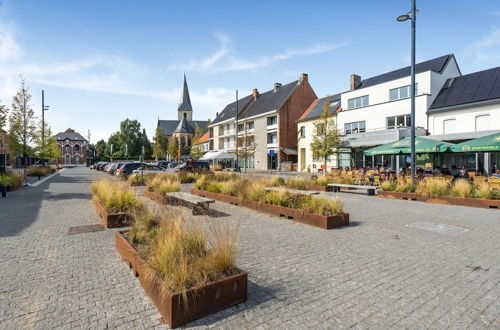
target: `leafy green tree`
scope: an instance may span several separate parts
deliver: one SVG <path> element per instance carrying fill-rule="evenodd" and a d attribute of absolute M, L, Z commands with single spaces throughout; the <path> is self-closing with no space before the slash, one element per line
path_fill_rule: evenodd
<path fill-rule="evenodd" d="M 119 138 L 120 142 L 120 151 L 122 151 L 122 154 L 129 157 L 138 157 L 141 153 L 142 139 L 141 124 L 136 120 L 129 120 L 128 118 L 123 121 L 120 124 Z M 119 150 L 114 147 L 114 151 Z"/>
<path fill-rule="evenodd" d="M 200 142 L 201 137 L 203 136 L 203 132 L 201 128 L 198 126 L 196 126 L 191 149 L 190 148 L 190 153 L 191 157 L 195 160 L 197 160 L 202 157 L 204 153 L 202 144 Z"/>
<path fill-rule="evenodd" d="M 156 158 L 161 159 L 165 158 L 165 156 L 167 152 L 168 140 L 167 136 L 163 133 L 162 129 L 158 126 L 156 130 L 155 135 L 153 139 L 152 156 Z"/>
<path fill-rule="evenodd" d="M 178 155 L 178 143 L 174 137 L 172 136 L 169 141 L 167 151 L 168 155 L 172 158 L 170 159 L 177 159 Z"/>
<path fill-rule="evenodd" d="M 106 142 L 102 139 L 98 141 L 95 146 L 96 154 L 96 158 L 102 160 L 106 155 Z"/>
<path fill-rule="evenodd" d="M 26 167 L 26 163 L 27 157 L 31 152 L 30 144 L 35 136 L 36 128 L 34 112 L 30 103 L 32 97 L 27 86 L 25 85 L 25 81 L 22 77 L 21 82 L 21 86 L 12 100 L 11 112 L 9 117 L 11 142 L 10 147 L 12 152 L 18 155 L 22 155 L 24 159 L 24 167 Z"/>
<path fill-rule="evenodd" d="M 44 127 L 44 135 L 45 137 L 43 142 L 42 137 L 42 121 L 39 122 L 37 129 L 35 133 L 33 141 L 35 146 L 34 149 L 35 156 L 43 160 L 49 159 L 51 160 L 58 159 L 60 153 L 54 153 L 54 148 L 53 141 L 49 141 L 52 136 L 52 133 L 49 124 L 46 122 L 43 123 Z"/>
<path fill-rule="evenodd" d="M 141 140 L 141 146 L 143 146 L 145 147 L 144 156 L 145 159 L 151 159 L 152 155 L 152 147 L 151 143 L 148 138 L 146 132 L 144 128 L 142 131 L 142 133 L 140 138 Z"/>
<path fill-rule="evenodd" d="M 109 137 L 108 142 L 105 147 L 105 155 L 103 156 L 109 157 L 111 154 L 111 146 L 113 146 L 113 153 L 114 153 L 121 150 L 121 143 L 120 136 L 120 132 L 115 132 Z"/>
<path fill-rule="evenodd" d="M 313 158 L 316 159 L 323 158 L 326 171 L 327 160 L 329 156 L 334 154 L 336 149 L 340 144 L 340 134 L 338 130 L 334 119 L 329 110 L 330 105 L 328 101 L 324 103 L 322 115 L 317 120 L 313 122 L 314 127 L 313 138 L 311 145 L 311 149 L 313 153 Z"/>
<path fill-rule="evenodd" d="M 47 144 L 47 159 L 55 161 L 61 158 L 61 149 L 54 135 L 49 137 L 46 142 Z"/>
<path fill-rule="evenodd" d="M 5 105 L 1 104 L 0 105 L 0 132 L 3 132 L 7 123 L 8 108 Z"/>

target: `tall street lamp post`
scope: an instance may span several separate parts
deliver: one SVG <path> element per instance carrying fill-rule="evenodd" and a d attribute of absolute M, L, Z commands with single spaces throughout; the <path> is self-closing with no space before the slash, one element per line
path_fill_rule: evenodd
<path fill-rule="evenodd" d="M 44 90 L 42 90 L 42 141 L 41 156 L 42 160 L 42 164 L 45 165 L 45 131 L 44 112 L 48 110 L 49 110 L 49 106 L 45 106 L 44 101 Z"/>
<path fill-rule="evenodd" d="M 235 125 L 236 127 L 235 132 L 236 130 L 235 139 L 235 144 L 236 158 L 236 162 L 235 169 L 238 173 L 239 171 L 239 166 L 238 161 L 239 163 L 238 148 L 238 114 L 239 110 L 238 97 L 238 90 L 236 90 L 236 110 Z"/>
<path fill-rule="evenodd" d="M 397 22 L 403 22 L 411 18 L 411 84 L 410 88 L 411 102 L 411 164 L 411 177 L 412 183 L 415 183 L 416 165 L 415 138 L 415 132 L 416 128 L 415 123 L 415 69 L 416 37 L 416 16 L 417 12 L 416 7 L 416 0 L 411 0 L 411 12 L 407 14 L 397 17 Z"/>

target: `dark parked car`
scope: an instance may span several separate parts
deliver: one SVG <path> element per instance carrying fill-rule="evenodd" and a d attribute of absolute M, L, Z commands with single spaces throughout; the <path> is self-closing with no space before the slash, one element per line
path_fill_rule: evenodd
<path fill-rule="evenodd" d="M 123 163 L 123 165 L 117 170 L 116 175 L 118 176 L 120 175 L 127 176 L 131 174 L 132 174 L 133 170 L 135 170 L 141 167 L 141 162 L 133 162 L 129 163 Z"/>
<path fill-rule="evenodd" d="M 109 163 L 107 162 L 100 162 L 96 168 L 99 171 L 103 171 L 104 167 L 105 166 Z"/>

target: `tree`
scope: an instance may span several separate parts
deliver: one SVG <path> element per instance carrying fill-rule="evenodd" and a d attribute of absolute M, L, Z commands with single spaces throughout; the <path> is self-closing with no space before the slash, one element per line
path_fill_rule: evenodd
<path fill-rule="evenodd" d="M 4 132 L 4 129 L 7 123 L 7 119 L 8 109 L 5 105 L 1 104 L 0 105 L 0 132 Z"/>
<path fill-rule="evenodd" d="M 324 105 L 322 114 L 317 120 L 313 122 L 314 127 L 313 138 L 311 145 L 314 159 L 323 158 L 325 167 L 325 174 L 326 172 L 327 160 L 328 156 L 335 154 L 335 148 L 340 145 L 340 134 L 336 126 L 335 121 L 330 113 L 329 109 L 330 105 L 328 100 Z"/>
<path fill-rule="evenodd" d="M 238 157 L 244 159 L 244 165 L 245 173 L 248 166 L 248 158 L 253 156 L 255 153 L 256 145 L 254 136 L 248 134 L 247 123 L 246 119 L 243 124 L 244 126 L 244 132 L 243 136 L 238 138 L 237 142 L 238 148 Z"/>
<path fill-rule="evenodd" d="M 137 120 L 129 120 L 128 118 L 123 121 L 120 124 L 119 138 L 120 144 L 120 149 L 123 155 L 130 157 L 138 157 L 141 153 L 142 140 L 141 125 Z M 114 146 L 113 151 L 119 151 Z"/>
<path fill-rule="evenodd" d="M 47 146 L 47 159 L 52 160 L 57 160 L 61 158 L 61 149 L 59 145 L 55 136 L 51 136 L 46 142 Z"/>
<path fill-rule="evenodd" d="M 152 145 L 150 141 L 147 136 L 146 131 L 144 128 L 141 136 L 142 144 L 145 148 L 145 150 L 144 155 L 145 159 L 151 159 L 152 157 Z"/>
<path fill-rule="evenodd" d="M 178 144 L 175 138 L 172 136 L 169 141 L 167 151 L 168 155 L 173 159 L 177 159 L 178 155 Z"/>
<path fill-rule="evenodd" d="M 201 128 L 202 127 L 196 126 L 191 149 L 190 148 L 190 153 L 191 157 L 195 160 L 197 160 L 203 156 L 204 152 L 202 143 L 200 143 L 200 140 L 203 135 L 203 132 Z"/>
<path fill-rule="evenodd" d="M 156 130 L 155 135 L 153 138 L 152 156 L 156 158 L 161 159 L 165 158 L 165 156 L 167 152 L 168 140 L 167 136 L 163 133 L 163 131 L 159 125 Z"/>
<path fill-rule="evenodd" d="M 120 132 L 115 132 L 109 137 L 108 142 L 105 147 L 105 156 L 109 157 L 112 156 L 112 152 L 111 151 L 114 153 L 121 150 Z M 111 150 L 111 145 L 113 148 L 113 150 Z"/>
<path fill-rule="evenodd" d="M 95 146 L 96 154 L 96 158 L 102 160 L 106 155 L 106 142 L 102 139 L 98 141 Z"/>
<path fill-rule="evenodd" d="M 25 81 L 22 77 L 21 81 L 21 85 L 15 96 L 13 97 L 11 110 L 9 118 L 10 128 L 10 137 L 12 142 L 10 147 L 14 154 L 22 155 L 24 159 L 24 167 L 26 167 L 27 159 L 28 154 L 31 152 L 30 144 L 34 138 L 36 129 L 34 111 L 31 107 L 30 102 L 32 97 L 29 91 L 29 88 L 25 86 Z"/>
<path fill-rule="evenodd" d="M 52 141 L 46 137 L 52 137 L 52 133 L 50 127 L 47 122 L 43 123 L 44 127 L 44 131 L 45 141 L 42 141 L 42 121 L 40 121 L 38 125 L 37 131 L 35 132 L 33 141 L 35 145 L 34 151 L 35 155 L 43 161 L 47 159 L 52 160 L 58 159 L 60 155 L 59 147 L 57 147 L 57 151 L 54 147 L 54 141 L 56 145 L 58 145 L 55 139 Z"/>

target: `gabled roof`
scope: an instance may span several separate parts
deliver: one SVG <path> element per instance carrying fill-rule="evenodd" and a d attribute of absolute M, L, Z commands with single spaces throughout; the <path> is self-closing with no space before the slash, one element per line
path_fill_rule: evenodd
<path fill-rule="evenodd" d="M 193 111 L 190 99 L 190 97 L 188 89 L 187 82 L 185 74 L 184 75 L 183 89 L 182 91 L 180 101 L 178 108 L 178 111 Z"/>
<path fill-rule="evenodd" d="M 165 135 L 169 136 L 173 135 L 172 134 L 176 129 L 180 122 L 179 120 L 158 120 L 158 124 L 157 124 L 162 130 Z M 196 128 L 198 125 L 203 131 L 207 131 L 208 121 L 191 121 L 187 120 L 187 122 L 190 126 Z"/>
<path fill-rule="evenodd" d="M 410 76 L 412 67 L 408 66 L 403 68 L 393 71 L 369 78 L 362 80 L 361 84 L 358 89 L 369 87 L 405 77 Z M 415 69 L 416 74 L 428 71 L 433 71 L 439 73 L 441 73 L 448 63 L 454 56 L 453 54 L 450 54 L 439 57 L 423 62 L 416 64 Z"/>
<path fill-rule="evenodd" d="M 235 101 L 227 105 L 226 106 L 211 124 L 215 124 L 224 121 L 228 119 L 233 118 L 236 116 L 236 101 Z M 253 98 L 253 94 L 251 94 L 247 96 L 238 100 L 238 113 L 241 114 L 244 109 Z"/>
<path fill-rule="evenodd" d="M 56 140 L 61 141 L 68 139 L 68 140 L 77 141 L 86 141 L 86 139 L 81 135 L 70 128 L 68 128 L 65 132 L 61 132 L 55 135 L 56 139 Z"/>
<path fill-rule="evenodd" d="M 208 131 L 200 137 L 196 144 L 201 144 L 205 143 L 209 141 L 209 133 Z"/>
<path fill-rule="evenodd" d="M 292 82 L 285 85 L 280 86 L 277 90 L 272 89 L 258 96 L 257 100 L 252 103 L 241 115 L 243 117 L 249 117 L 280 109 L 283 105 L 290 97 L 300 84 L 300 79 Z"/>
<path fill-rule="evenodd" d="M 189 133 L 194 134 L 195 129 L 188 123 L 188 121 L 185 116 L 179 121 L 178 125 L 175 130 L 174 133 Z"/>
<path fill-rule="evenodd" d="M 305 121 L 320 117 L 323 111 L 324 104 L 327 102 L 330 102 L 329 106 L 329 110 L 330 114 L 334 114 L 340 105 L 341 93 L 331 95 L 321 98 L 315 100 L 307 109 L 297 121 Z"/>
<path fill-rule="evenodd" d="M 465 75 L 448 79 L 431 106 L 428 112 L 429 113 L 444 111 L 442 108 L 454 107 L 456 106 L 479 102 L 491 101 L 500 103 L 500 67 L 494 68 Z"/>

